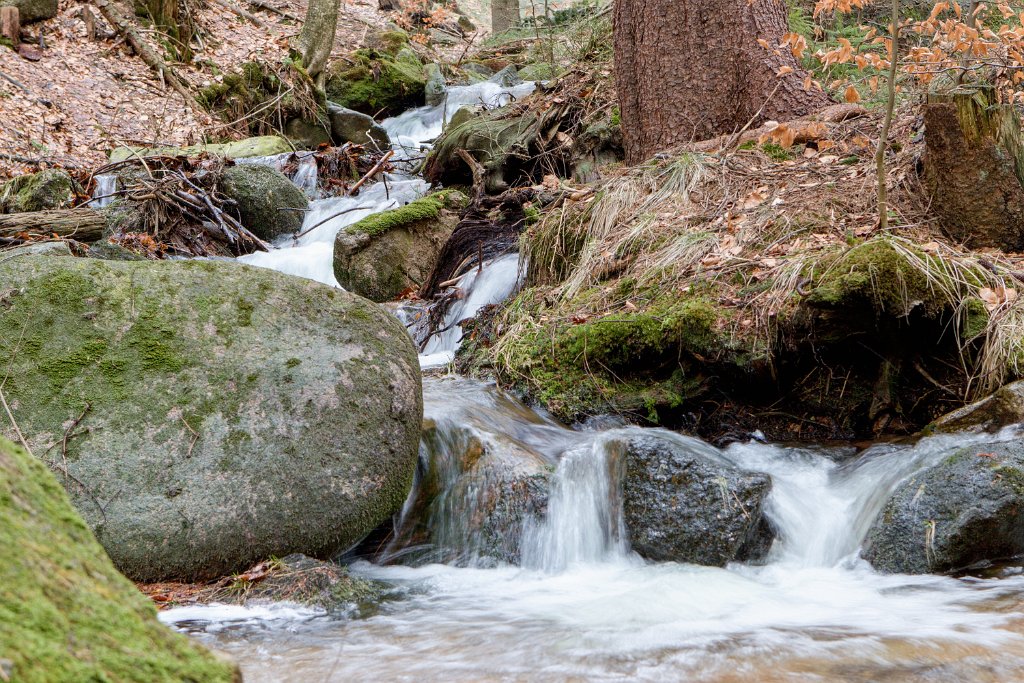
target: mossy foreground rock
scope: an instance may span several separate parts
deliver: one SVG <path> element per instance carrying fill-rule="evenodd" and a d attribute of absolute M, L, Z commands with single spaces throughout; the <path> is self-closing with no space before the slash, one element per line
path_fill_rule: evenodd
<path fill-rule="evenodd" d="M 74 197 L 74 181 L 65 171 L 54 169 L 48 169 L 37 173 L 18 176 L 9 181 L 0 188 L 0 213 L 18 213 L 70 207 Z"/>
<path fill-rule="evenodd" d="M 420 287 L 429 276 L 444 245 L 458 224 L 459 211 L 467 201 L 466 196 L 457 191 L 447 190 L 423 197 L 402 207 L 369 216 L 340 232 L 336 238 L 334 249 L 334 274 L 339 283 L 348 290 L 378 302 L 396 299 L 404 290 Z"/>
<path fill-rule="evenodd" d="M 981 562 L 1012 558 L 1024 553 L 1024 445 L 1018 441 L 976 446 L 960 449 L 935 466 L 911 477 L 901 484 L 873 524 L 865 542 L 863 556 L 877 569 L 888 572 L 917 574 L 962 569 Z"/>
<path fill-rule="evenodd" d="M 413 477 L 422 415 L 420 375 L 414 348 L 401 323 L 364 299 L 306 280 L 230 262 L 115 262 L 52 256 L 23 256 L 0 262 L 0 342 L 11 361 L 5 394 L 34 452 L 69 472 L 64 482 L 76 505 L 120 570 L 135 580 L 199 579 L 237 572 L 264 558 L 297 552 L 322 558 L 352 545 L 401 507 Z M 0 433 L 11 434 L 10 425 L 4 420 Z"/>
<path fill-rule="evenodd" d="M 729 562 L 757 560 L 766 555 L 774 536 L 762 511 L 771 487 L 771 480 L 767 475 L 743 471 L 721 460 L 715 448 L 695 439 L 676 437 L 672 440 L 654 436 L 634 436 L 624 443 L 623 512 L 631 547 L 642 556 L 655 561 L 673 561 L 712 566 L 723 566 Z"/>
<path fill-rule="evenodd" d="M 299 232 L 304 219 L 304 211 L 308 206 L 308 199 L 301 190 L 279 171 L 269 166 L 246 164 L 225 169 L 220 185 L 223 192 L 237 203 L 237 212 L 242 224 L 263 240 L 272 240 L 279 236 Z"/>
<path fill-rule="evenodd" d="M 156 681 L 206 683 L 241 681 L 237 668 L 158 623 L 153 605 L 119 574 L 73 507 L 59 483 L 41 462 L 0 437 L 0 539 L 6 555 L 0 573 L 0 679 L 22 683 L 76 683 L 82 681 L 152 682 Z"/>
<path fill-rule="evenodd" d="M 1005 385 L 989 396 L 981 400 L 942 416 L 931 425 L 927 431 L 950 433 L 968 431 L 986 431 L 993 432 L 1012 424 L 1024 423 L 1024 380 Z"/>

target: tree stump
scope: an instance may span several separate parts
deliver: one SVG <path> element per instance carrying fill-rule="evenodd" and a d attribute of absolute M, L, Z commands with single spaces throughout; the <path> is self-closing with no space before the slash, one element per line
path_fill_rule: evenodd
<path fill-rule="evenodd" d="M 11 6 L 0 7 L 0 37 L 5 38 L 11 42 L 12 46 L 16 48 L 21 43 L 20 34 L 20 17 L 18 8 Z"/>
<path fill-rule="evenodd" d="M 931 195 L 933 209 L 947 235 L 971 248 L 994 247 L 1007 251 L 1024 250 L 1024 149 L 1019 118 L 1011 105 L 999 103 L 995 88 L 987 85 L 966 85 L 929 93 L 924 113 L 926 150 L 924 160 L 925 180 Z"/>

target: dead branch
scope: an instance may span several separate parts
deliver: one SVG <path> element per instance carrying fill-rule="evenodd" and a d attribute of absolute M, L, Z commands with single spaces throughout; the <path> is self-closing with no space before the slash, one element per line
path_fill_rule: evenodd
<path fill-rule="evenodd" d="M 71 237 L 83 242 L 98 241 L 102 236 L 107 224 L 107 216 L 101 211 L 89 208 L 64 209 L 0 215 L 0 237 L 14 238 L 24 233 L 31 235 L 55 235 L 66 238 Z"/>
<path fill-rule="evenodd" d="M 210 1 L 261 28 L 269 30 L 268 25 L 256 16 L 236 5 L 226 0 L 210 0 Z"/>
<path fill-rule="evenodd" d="M 349 189 L 348 194 L 350 196 L 354 195 L 359 189 L 363 185 L 380 171 L 394 153 L 394 150 L 388 150 L 374 166 L 354 185 Z"/>

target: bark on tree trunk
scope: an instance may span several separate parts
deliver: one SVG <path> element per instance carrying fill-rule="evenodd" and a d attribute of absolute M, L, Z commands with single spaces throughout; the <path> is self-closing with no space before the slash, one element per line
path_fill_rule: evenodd
<path fill-rule="evenodd" d="M 11 238 L 23 233 L 38 235 L 50 235 L 55 234 L 61 237 L 73 238 L 81 242 L 92 242 L 101 239 L 109 218 L 104 211 L 83 207 L 78 208 L 41 211 L 0 215 L 0 237 Z"/>
<path fill-rule="evenodd" d="M 0 37 L 7 38 L 11 43 L 16 51 L 21 41 L 20 34 L 20 15 L 18 7 L 0 7 Z"/>
<path fill-rule="evenodd" d="M 334 42 L 337 25 L 340 0 L 310 0 L 303 25 L 294 47 L 301 55 L 303 65 L 310 77 L 316 79 L 323 71 L 327 64 Z"/>
<path fill-rule="evenodd" d="M 990 86 L 965 85 L 941 92 L 929 93 L 924 115 L 926 151 L 924 158 L 925 179 L 931 194 L 933 211 L 940 217 L 942 229 L 952 238 L 972 248 L 993 247 L 1015 252 L 1024 249 L 1024 150 L 1019 119 L 1011 104 L 999 104 L 995 89 Z"/>
<path fill-rule="evenodd" d="M 491 0 L 491 26 L 493 34 L 498 34 L 506 31 L 518 24 L 520 20 L 519 5 L 519 0 Z"/>
<path fill-rule="evenodd" d="M 816 89 L 804 90 L 805 73 L 788 48 L 776 48 L 788 31 L 786 3 L 780 0 L 616 0 L 614 28 L 615 69 L 627 163 L 637 163 L 670 146 L 736 132 L 748 123 L 755 127 L 767 120 L 785 121 L 805 115 L 830 104 L 829 96 Z M 784 66 L 794 71 L 780 78 L 777 74 Z M 764 49 L 757 40 L 765 40 L 772 49 Z"/>

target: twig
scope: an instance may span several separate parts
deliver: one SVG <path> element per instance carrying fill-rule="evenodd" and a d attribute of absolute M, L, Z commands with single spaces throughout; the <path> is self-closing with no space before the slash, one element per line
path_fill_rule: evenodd
<path fill-rule="evenodd" d="M 262 9 L 299 23 L 303 22 L 299 17 L 286 11 L 276 7 L 262 0 L 247 0 L 249 5 L 257 9 Z"/>
<path fill-rule="evenodd" d="M 191 457 L 194 447 L 199 438 L 199 434 L 193 429 L 184 417 L 185 416 L 180 416 L 181 420 L 185 426 L 192 435 L 192 438 L 186 458 L 190 458 Z"/>
<path fill-rule="evenodd" d="M 65 486 L 67 486 L 67 482 L 69 475 L 67 463 L 67 446 L 69 437 L 71 433 L 81 422 L 91 407 L 91 404 L 87 402 L 82 412 L 69 426 L 65 431 L 62 440 L 62 450 L 61 455 L 62 457 L 63 469 L 65 476 Z"/>
<path fill-rule="evenodd" d="M 3 391 L 2 385 L 0 385 L 0 403 L 2 403 L 9 419 L 19 439 L 19 441 L 29 455 L 34 457 L 30 448 L 16 421 Z"/>
<path fill-rule="evenodd" d="M 340 216 L 354 211 L 371 209 L 374 207 L 362 206 L 356 206 L 336 213 L 318 222 L 312 226 L 293 236 L 293 240 L 297 240 L 306 235 L 316 228 Z M 391 208 L 390 204 L 389 206 L 384 208 Z"/>
<path fill-rule="evenodd" d="M 229 11 L 261 28 L 269 30 L 269 26 L 257 17 L 249 12 L 226 0 L 209 0 L 213 3 Z"/>
<path fill-rule="evenodd" d="M 379 172 L 394 153 L 394 150 L 388 150 L 374 166 L 347 192 L 348 196 L 352 196 L 358 191 L 361 186 Z"/>
<path fill-rule="evenodd" d="M 0 77 L 6 80 L 12 84 L 16 86 L 25 92 L 30 94 L 30 90 L 24 85 L 14 78 L 1 71 L 0 72 Z"/>

